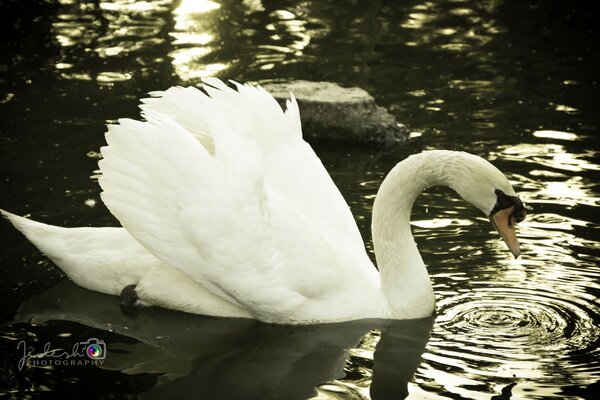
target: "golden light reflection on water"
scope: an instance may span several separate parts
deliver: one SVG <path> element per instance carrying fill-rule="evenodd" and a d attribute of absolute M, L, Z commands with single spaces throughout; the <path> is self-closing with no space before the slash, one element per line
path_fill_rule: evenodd
<path fill-rule="evenodd" d="M 175 47 L 169 54 L 175 72 L 182 81 L 194 81 L 206 76 L 217 75 L 233 66 L 230 61 L 219 58 L 216 54 L 226 49 L 216 47 L 224 44 L 217 44 L 217 39 L 222 36 L 216 29 L 221 29 L 219 19 L 219 4 L 212 1 L 197 2 L 189 0 L 181 3 L 173 12 L 175 22 L 174 31 L 169 34 L 175 39 L 171 44 Z M 269 33 L 269 39 L 265 42 L 257 41 L 249 67 L 261 70 L 269 70 L 280 64 L 285 64 L 289 60 L 303 56 L 305 48 L 310 44 L 313 36 L 323 32 L 322 27 L 309 30 L 307 26 L 307 20 L 299 17 L 289 9 L 276 9 L 269 13 L 269 22 L 264 25 L 264 29 Z M 255 12 L 264 11 L 262 4 L 258 1 L 244 1 L 242 5 L 245 14 Z M 227 35 L 251 37 L 257 33 L 255 29 L 247 29 L 238 33 L 228 32 Z M 235 46 L 235 43 L 227 43 L 228 46 Z"/>
<path fill-rule="evenodd" d="M 433 18 L 427 14 L 423 13 L 410 13 L 407 18 L 405 22 L 401 24 L 402 27 L 412 29 L 418 29 L 422 28 L 427 21 Z"/>
<path fill-rule="evenodd" d="M 175 9 L 174 14 L 180 16 L 178 15 L 188 16 L 192 14 L 199 14 L 204 13 L 218 9 L 221 7 L 220 4 L 210 0 L 182 0 L 179 6 Z"/>
<path fill-rule="evenodd" d="M 540 138 L 553 139 L 573 141 L 578 139 L 580 137 L 576 134 L 571 132 L 565 132 L 550 130 L 541 130 L 533 132 L 533 136 Z"/>
<path fill-rule="evenodd" d="M 523 144 L 507 146 L 500 149 L 501 157 L 505 159 L 536 164 L 537 168 L 530 171 L 530 177 L 523 177 L 519 185 L 528 191 L 524 194 L 526 204 L 544 203 L 550 201 L 556 204 L 572 206 L 584 204 L 594 206 L 600 205 L 600 199 L 595 193 L 595 182 L 579 174 L 586 171 L 600 171 L 600 165 L 591 160 L 597 160 L 597 152 L 593 150 L 579 150 L 576 154 L 569 152 L 565 145 L 554 143 L 539 143 L 537 144 Z M 567 132 L 545 131 L 534 132 L 535 137 L 567 140 L 577 137 Z M 538 179 L 541 175 L 547 179 Z"/>
<path fill-rule="evenodd" d="M 203 60 L 213 51 L 214 42 L 218 32 L 212 31 L 216 14 L 220 8 L 220 4 L 209 0 L 184 0 L 173 10 L 174 26 L 175 31 L 168 34 L 174 39 L 171 44 L 175 47 L 168 55 L 172 60 L 172 65 L 175 73 L 184 81 L 197 80 L 204 77 L 217 75 L 228 67 L 227 63 L 219 62 L 207 62 Z"/>
<path fill-rule="evenodd" d="M 576 108 L 561 104 L 557 104 L 555 108 L 556 111 L 568 113 L 575 113 L 579 111 Z"/>
<path fill-rule="evenodd" d="M 415 220 L 411 221 L 411 225 L 418 226 L 416 227 L 423 228 L 432 229 L 448 227 L 453 226 L 471 226 L 474 222 L 470 220 L 464 219 L 435 218 L 432 219 L 424 220 Z"/>
<path fill-rule="evenodd" d="M 95 80 L 101 85 L 112 85 L 116 83 L 131 80 L 136 73 L 143 72 L 147 65 L 160 60 L 160 56 L 153 60 L 135 59 L 135 63 L 121 61 L 143 50 L 149 50 L 163 43 L 165 39 L 162 33 L 166 25 L 165 16 L 169 11 L 174 0 L 140 1 L 127 0 L 86 3 L 62 0 L 60 4 L 60 11 L 50 27 L 56 42 L 60 49 L 60 60 L 54 65 L 64 79 L 90 81 Z"/>
<path fill-rule="evenodd" d="M 295 38 L 289 47 L 295 50 L 294 55 L 298 56 L 302 55 L 303 49 L 307 47 L 311 40 L 311 35 L 308 34 L 305 25 L 306 25 L 306 21 L 299 19 L 291 12 L 284 10 L 277 10 L 270 15 L 280 20 L 277 25 L 273 24 L 267 26 L 267 29 L 278 31 L 282 30 L 291 35 Z M 278 35 L 274 35 L 273 37 L 280 36 Z"/>
<path fill-rule="evenodd" d="M 579 264 L 577 248 L 599 248 L 597 243 L 579 235 L 583 230 L 591 227 L 590 223 L 572 216 L 560 215 L 556 213 L 536 211 L 536 205 L 564 206 L 567 210 L 582 206 L 593 207 L 600 207 L 600 199 L 595 188 L 598 183 L 581 173 L 591 172 L 600 170 L 600 166 L 594 162 L 596 154 L 593 150 L 579 150 L 576 154 L 569 151 L 567 147 L 554 141 L 572 141 L 579 137 L 573 133 L 547 130 L 533 132 L 534 137 L 553 141 L 549 143 L 525 144 L 504 147 L 500 151 L 504 159 L 535 164 L 535 168 L 530 170 L 527 176 L 520 176 L 516 185 L 525 203 L 533 207 L 533 211 L 519 226 L 519 235 L 522 239 L 523 255 L 520 259 L 500 262 L 510 262 L 511 268 L 517 265 L 537 265 L 541 267 L 550 263 L 556 265 L 556 269 L 540 268 L 546 274 L 544 282 L 570 282 L 574 275 L 570 268 Z M 505 250 L 497 243 L 489 243 L 499 252 Z M 577 284 L 593 285 L 586 278 Z M 581 273 L 574 276 L 582 277 Z"/>
<path fill-rule="evenodd" d="M 210 0 L 170 0 L 144 1 L 123 0 L 113 2 L 106 1 L 90 4 L 80 4 L 76 2 L 63 2 L 60 18 L 53 23 L 54 37 L 62 52 L 60 62 L 63 79 L 97 81 L 104 85 L 113 85 L 119 82 L 135 79 L 137 75 L 148 76 L 151 69 L 164 69 L 181 84 L 195 84 L 202 76 L 217 75 L 236 74 L 240 65 L 251 71 L 265 71 L 286 65 L 316 60 L 315 50 L 322 51 L 314 39 L 323 39 L 331 35 L 338 41 L 333 49 L 325 49 L 323 56 L 347 68 L 347 61 L 356 63 L 352 70 L 359 74 L 367 70 L 366 59 L 354 60 L 356 48 L 371 50 L 373 36 L 378 32 L 372 27 L 379 7 L 367 7 L 363 16 L 357 19 L 349 13 L 340 19 L 333 19 L 328 10 L 312 4 L 301 4 L 283 7 L 272 4 L 264 4 L 259 0 L 244 0 L 234 7 Z M 97 55 L 103 62 L 82 64 L 81 59 L 87 59 L 91 53 Z M 119 79 L 106 79 L 107 74 L 119 75 Z M 439 34 L 451 35 L 452 27 Z M 331 53 L 340 54 L 339 60 Z"/>
<path fill-rule="evenodd" d="M 100 3 L 101 9 L 105 10 L 121 12 L 126 13 L 144 13 L 154 11 L 160 6 L 171 3 L 168 1 L 147 1 L 125 0 L 119 1 L 105 1 Z"/>
<path fill-rule="evenodd" d="M 184 34 L 197 34 L 205 28 L 201 25 L 199 20 L 201 15 L 220 9 L 220 5 L 212 1 L 198 0 L 200 1 L 188 0 L 183 0 L 179 6 L 175 8 L 173 12 L 175 24 L 175 30 Z"/>
<path fill-rule="evenodd" d="M 52 25 L 54 39 L 62 55 L 56 64 L 64 79 L 96 81 L 103 85 L 113 85 L 142 76 L 150 76 L 152 70 L 160 70 L 161 75 L 169 74 L 180 84 L 194 84 L 202 77 L 213 75 L 238 74 L 240 66 L 251 71 L 263 71 L 291 64 L 316 61 L 315 52 L 324 51 L 321 55 L 344 68 L 348 66 L 346 61 L 354 62 L 353 72 L 360 74 L 368 70 L 365 56 L 355 59 L 356 47 L 371 52 L 377 29 L 372 29 L 379 6 L 367 7 L 362 18 L 356 18 L 349 13 L 338 20 L 332 18 L 327 7 L 324 12 L 319 5 L 305 4 L 282 7 L 271 4 L 264 5 L 260 0 L 244 0 L 234 7 L 210 0 L 167 0 L 145 1 L 122 0 L 93 3 L 61 2 L 61 11 Z M 330 36 L 337 42 L 333 49 L 322 49 L 315 39 L 321 40 Z M 454 28 L 448 27 L 439 34 L 451 37 Z M 80 62 L 91 58 L 100 58 L 99 62 Z M 338 58 L 331 53 L 340 54 Z"/>
<path fill-rule="evenodd" d="M 435 49 L 447 52 L 464 52 L 469 51 L 474 47 L 488 43 L 500 30 L 492 19 L 483 19 L 488 16 L 484 13 L 478 13 L 472 8 L 458 4 L 444 13 L 440 13 L 435 3 L 426 1 L 413 6 L 412 10 L 401 23 L 402 28 L 416 32 L 403 44 L 410 46 L 432 45 Z M 450 14 L 454 20 L 451 25 L 444 26 Z M 484 29 L 473 30 L 473 26 L 483 27 Z M 463 19 L 464 23 L 457 22 L 456 19 Z M 491 8 L 497 6 L 492 4 Z"/>
<path fill-rule="evenodd" d="M 200 45 L 204 46 L 208 44 L 214 40 L 214 35 L 205 32 L 201 33 L 189 32 L 173 32 L 169 34 L 175 39 L 171 44 L 178 45 Z"/>

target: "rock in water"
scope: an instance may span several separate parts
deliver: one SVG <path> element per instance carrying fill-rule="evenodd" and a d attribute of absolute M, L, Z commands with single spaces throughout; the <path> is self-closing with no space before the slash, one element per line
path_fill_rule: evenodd
<path fill-rule="evenodd" d="M 407 139 L 409 132 L 405 125 L 398 123 L 394 117 L 384 108 L 376 105 L 374 98 L 366 91 L 357 87 L 345 88 L 330 82 L 315 82 L 299 80 L 281 83 L 268 83 L 260 85 L 268 91 L 283 105 L 289 97 L 289 92 L 293 93 L 299 103 L 303 132 L 306 138 L 316 138 L 385 143 L 385 144 L 401 142 Z"/>

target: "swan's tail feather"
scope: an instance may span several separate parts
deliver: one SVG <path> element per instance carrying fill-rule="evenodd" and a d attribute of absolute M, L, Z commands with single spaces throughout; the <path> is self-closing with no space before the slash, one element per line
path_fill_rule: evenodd
<path fill-rule="evenodd" d="M 60 240 L 57 240 L 57 236 L 60 236 L 60 231 L 67 228 L 62 228 L 37 222 L 24 217 L 19 216 L 0 209 L 0 213 L 18 230 L 41 251 L 51 258 L 55 257 L 60 260 L 59 250 L 60 244 Z"/>
<path fill-rule="evenodd" d="M 124 286 L 138 282 L 146 271 L 160 263 L 156 258 L 151 255 L 134 239 L 123 228 L 66 228 L 46 224 L 16 215 L 0 209 L 0 213 L 31 242 L 77 284 L 88 289 L 108 294 L 118 295 Z"/>
<path fill-rule="evenodd" d="M 193 313 L 219 316 L 242 317 L 251 317 L 248 312 L 222 298 L 213 295 L 197 282 L 192 280 L 185 274 L 162 263 L 147 251 L 123 228 L 67 228 L 54 226 L 34 221 L 0 209 L 0 213 L 10 222 L 77 284 L 87 289 L 107 294 L 120 296 L 124 305 L 147 306 L 153 305 Z"/>

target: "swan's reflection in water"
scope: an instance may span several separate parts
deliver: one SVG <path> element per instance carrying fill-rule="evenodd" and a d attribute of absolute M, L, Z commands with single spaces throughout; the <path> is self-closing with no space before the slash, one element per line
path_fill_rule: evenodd
<path fill-rule="evenodd" d="M 336 324 L 297 327 L 269 325 L 250 320 L 201 317 L 159 309 L 143 309 L 132 315 L 122 313 L 118 298 L 87 291 L 67 280 L 40 295 L 25 302 L 16 317 L 16 322 L 45 323 L 52 320 L 73 321 L 99 330 L 110 331 L 111 340 L 106 339 L 107 355 L 102 368 L 121 372 L 130 375 L 147 373 L 158 375 L 156 386 L 141 395 L 142 399 L 188 398 L 251 399 L 305 399 L 314 396 L 318 389 L 319 398 L 339 398 L 340 392 L 346 392 L 343 398 L 354 398 L 362 388 L 351 380 L 353 374 L 364 379 L 365 375 L 360 362 L 351 362 L 350 351 L 361 346 L 361 338 L 368 342 L 371 330 L 380 330 L 381 338 L 375 347 L 370 394 L 371 399 L 404 398 L 408 394 L 407 385 L 419 365 L 432 328 L 433 318 L 411 321 L 392 321 L 368 320 Z"/>

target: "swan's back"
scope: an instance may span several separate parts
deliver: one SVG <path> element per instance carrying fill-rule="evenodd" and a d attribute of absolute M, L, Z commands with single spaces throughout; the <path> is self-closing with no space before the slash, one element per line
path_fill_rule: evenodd
<path fill-rule="evenodd" d="M 146 121 L 120 120 L 118 125 L 110 126 L 106 136 L 108 145 L 102 149 L 101 172 L 102 199 L 133 237 L 162 261 L 181 270 L 215 294 L 233 303 L 253 311 L 257 317 L 274 322 L 291 322 L 316 315 L 327 316 L 327 305 L 332 304 L 331 314 L 340 313 L 339 301 L 346 301 L 345 294 L 355 295 L 358 286 L 378 286 L 378 275 L 367 257 L 362 240 L 349 208 L 315 153 L 302 138 L 298 106 L 293 98 L 288 102 L 286 111 L 262 88 L 238 84 L 235 90 L 212 78 L 203 88 L 206 93 L 194 88 L 172 88 L 164 92 L 157 92 L 141 106 Z M 349 317 L 329 315 L 332 321 Z"/>

